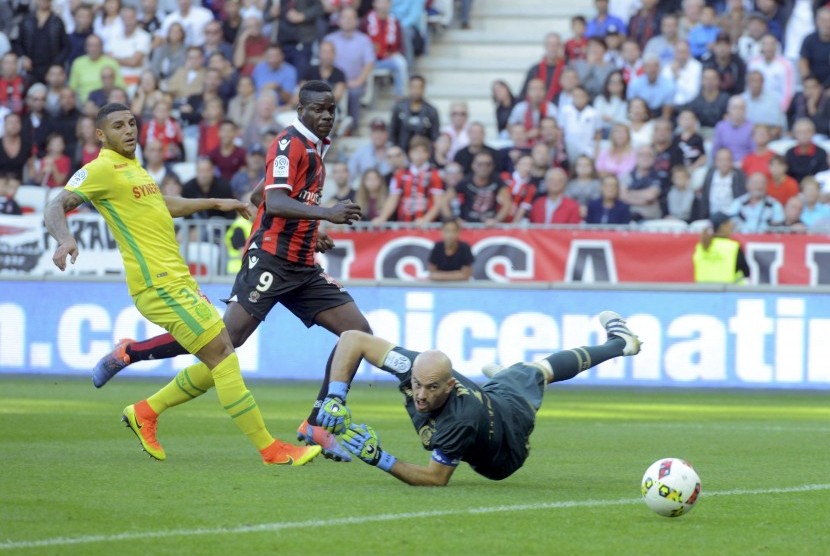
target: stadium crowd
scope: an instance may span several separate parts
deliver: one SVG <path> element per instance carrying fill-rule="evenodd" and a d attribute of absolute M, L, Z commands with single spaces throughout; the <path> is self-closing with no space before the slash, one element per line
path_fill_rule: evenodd
<path fill-rule="evenodd" d="M 422 0 L 289 0 L 193 0 L 11 0 L 0 7 L 0 214 L 21 213 L 15 195 L 21 183 L 55 189 L 99 153 L 93 121 L 99 106 L 114 101 L 128 104 L 140 120 L 141 160 L 166 194 L 244 198 L 264 174 L 266 150 L 281 129 L 293 121 L 298 87 L 305 81 L 322 78 L 333 86 L 340 111 L 335 135 L 360 138 L 357 149 L 339 149 L 328 163 L 329 203 L 348 198 L 361 204 L 364 220 L 378 227 L 390 221 L 422 225 L 454 217 L 472 224 L 577 224 L 628 225 L 633 222 L 700 222 L 719 212 L 735 216 L 738 232 L 827 230 L 830 226 L 830 172 L 825 145 L 830 129 L 830 8 L 808 0 L 615 0 L 595 0 L 594 14 L 572 17 L 569 37 L 547 34 L 540 59 L 530 61 L 523 87 L 515 92 L 505 80 L 491 83 L 497 136 L 488 137 L 485 122 L 470 121 L 467 102 L 452 103 L 446 123 L 429 99 L 429 83 L 412 69 L 430 39 L 424 23 L 433 8 Z M 390 78 L 396 100 L 389 116 L 363 122 L 362 108 L 378 71 Z M 460 26 L 468 29 L 471 1 L 463 2 Z"/>

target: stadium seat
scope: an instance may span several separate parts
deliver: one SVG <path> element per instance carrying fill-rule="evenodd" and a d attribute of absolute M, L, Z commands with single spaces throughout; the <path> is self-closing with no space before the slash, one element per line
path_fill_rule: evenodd
<path fill-rule="evenodd" d="M 196 177 L 196 167 L 195 162 L 180 162 L 178 163 L 172 164 L 171 169 L 179 178 L 182 184 L 183 184 Z"/>
<path fill-rule="evenodd" d="M 361 100 L 361 106 L 368 107 L 373 105 L 375 96 L 375 81 L 378 79 L 392 79 L 394 74 L 388 69 L 376 68 L 366 83 L 366 88 Z"/>
<path fill-rule="evenodd" d="M 42 186 L 30 185 L 21 185 L 18 189 L 14 197 L 15 200 L 22 209 L 23 214 L 42 213 L 46 205 L 47 199 L 47 192 L 51 189 Z M 54 188 L 56 190 L 60 192 L 61 188 Z"/>
<path fill-rule="evenodd" d="M 670 219 L 656 219 L 654 220 L 645 220 L 640 223 L 639 228 L 644 231 L 673 232 L 681 232 L 688 231 L 688 224 L 682 220 Z"/>
<path fill-rule="evenodd" d="M 187 245 L 186 254 L 186 258 L 191 275 L 197 276 L 214 275 L 219 274 L 220 249 L 218 245 L 208 242 L 191 242 Z"/>
<path fill-rule="evenodd" d="M 688 226 L 689 231 L 697 233 L 701 233 L 707 228 L 711 227 L 711 222 L 707 219 L 700 219 L 691 222 Z"/>

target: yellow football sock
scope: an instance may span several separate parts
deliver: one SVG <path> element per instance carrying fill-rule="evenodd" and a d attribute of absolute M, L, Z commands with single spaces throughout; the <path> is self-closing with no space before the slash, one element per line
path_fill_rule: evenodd
<path fill-rule="evenodd" d="M 158 415 L 167 409 L 191 400 L 205 393 L 214 385 L 213 378 L 210 371 L 205 364 L 199 363 L 181 370 L 172 381 L 147 399 L 148 404 Z"/>
<path fill-rule="evenodd" d="M 211 370 L 220 402 L 227 413 L 259 451 L 273 443 L 274 439 L 267 430 L 260 412 L 252 394 L 246 388 L 241 374 L 237 355 L 233 353 Z"/>

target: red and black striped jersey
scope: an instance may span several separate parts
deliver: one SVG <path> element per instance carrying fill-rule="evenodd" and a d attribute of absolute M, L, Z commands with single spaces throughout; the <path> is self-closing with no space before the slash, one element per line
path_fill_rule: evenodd
<path fill-rule="evenodd" d="M 331 142 L 327 139 L 320 140 L 297 119 L 275 138 L 267 151 L 264 191 L 277 188 L 289 190 L 289 196 L 299 202 L 309 205 L 319 205 L 325 180 L 325 170 L 323 159 Z M 319 220 L 281 218 L 268 215 L 264 209 L 265 201 L 257 214 L 257 225 L 249 241 L 249 248 L 260 248 L 286 261 L 308 266 L 313 266 Z"/>
<path fill-rule="evenodd" d="M 443 194 L 444 190 L 443 182 L 438 171 L 430 166 L 426 166 L 419 169 L 413 167 L 399 170 L 395 173 L 390 185 L 390 195 L 401 195 L 396 214 L 396 220 L 400 222 L 411 222 L 424 216 L 432 207 L 435 201 L 435 197 Z"/>
<path fill-rule="evenodd" d="M 505 172 L 500 175 L 503 181 L 510 189 L 513 209 L 512 210 L 513 221 L 515 221 L 515 217 L 520 208 L 524 208 L 526 216 L 530 210 L 537 193 L 537 188 L 535 184 L 529 180 L 524 180 L 519 176 L 517 172 L 509 173 Z"/>

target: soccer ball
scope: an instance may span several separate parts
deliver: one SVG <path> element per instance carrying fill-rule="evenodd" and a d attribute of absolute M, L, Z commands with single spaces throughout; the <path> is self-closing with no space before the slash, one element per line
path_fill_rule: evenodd
<path fill-rule="evenodd" d="M 699 476 L 689 463 L 681 459 L 675 458 L 663 458 L 650 465 L 643 476 L 641 488 L 644 501 L 649 508 L 660 515 L 668 517 L 677 517 L 691 511 L 698 499 L 701 489 L 701 484 Z"/>

